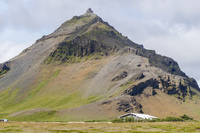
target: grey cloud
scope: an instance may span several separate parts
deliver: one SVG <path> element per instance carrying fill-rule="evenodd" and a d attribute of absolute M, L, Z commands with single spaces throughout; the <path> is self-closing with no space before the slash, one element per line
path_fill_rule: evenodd
<path fill-rule="evenodd" d="M 4 18 L 2 17 L 0 17 L 0 30 L 1 32 L 0 33 L 3 31 L 6 25 L 6 22 Z M 0 16 L 3 16 L 1 14 L 0 12 Z"/>
<path fill-rule="evenodd" d="M 0 47 L 0 61 L 4 60 L 8 60 L 12 58 L 16 55 L 20 53 L 21 51 L 20 47 L 21 48 L 22 48 L 28 45 L 23 44 L 19 44 L 11 42 L 5 42 L 0 45 L 3 45 L 3 47 Z"/>

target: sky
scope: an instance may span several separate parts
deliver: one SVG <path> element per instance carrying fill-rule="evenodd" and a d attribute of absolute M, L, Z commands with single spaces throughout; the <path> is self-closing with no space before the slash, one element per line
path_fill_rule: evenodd
<path fill-rule="evenodd" d="M 182 71 L 184 71 L 188 76 L 196 79 L 200 86 L 200 6 L 200 0 L 0 0 L 0 63 L 7 61 L 20 53 L 24 49 L 34 44 L 36 40 L 40 38 L 44 35 L 48 35 L 58 28 L 62 23 L 76 15 L 81 15 L 85 13 L 88 8 L 92 8 L 95 13 L 121 33 L 126 36 L 134 42 L 141 44 L 147 49 L 151 49 L 156 51 L 156 53 L 170 57 L 177 61 Z"/>

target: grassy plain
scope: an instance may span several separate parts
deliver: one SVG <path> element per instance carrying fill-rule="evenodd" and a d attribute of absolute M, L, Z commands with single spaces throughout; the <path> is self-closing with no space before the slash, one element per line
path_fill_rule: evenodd
<path fill-rule="evenodd" d="M 198 122 L 163 122 L 147 123 L 149 122 L 142 123 L 144 122 L 136 123 L 54 123 L 24 122 L 9 122 L 5 123 L 0 123 L 0 132 L 7 132 L 5 133 L 13 132 L 34 133 L 63 133 L 99 133 L 103 132 L 108 133 L 137 133 L 147 133 L 151 132 L 154 133 L 158 133 L 163 132 L 168 133 L 189 132 L 187 133 L 196 132 L 200 132 L 200 123 Z"/>

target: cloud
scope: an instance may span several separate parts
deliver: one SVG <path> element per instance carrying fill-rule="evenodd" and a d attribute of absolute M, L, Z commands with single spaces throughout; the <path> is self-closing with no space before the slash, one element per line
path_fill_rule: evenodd
<path fill-rule="evenodd" d="M 4 62 L 12 58 L 17 55 L 24 49 L 30 46 L 39 38 L 41 38 L 41 33 L 34 32 L 30 32 L 25 30 L 17 30 L 9 28 L 6 28 L 0 35 L 1 36 L 0 41 L 0 63 Z"/>
<path fill-rule="evenodd" d="M 12 58 L 21 52 L 21 49 L 27 46 L 26 44 L 19 44 L 12 42 L 4 42 L 0 44 L 4 47 L 0 47 L 0 60 L 5 60 L 5 61 L 10 59 Z"/>

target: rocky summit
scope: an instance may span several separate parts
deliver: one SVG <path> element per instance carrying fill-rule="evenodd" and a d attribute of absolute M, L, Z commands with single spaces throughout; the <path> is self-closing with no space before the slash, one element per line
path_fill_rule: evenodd
<path fill-rule="evenodd" d="M 137 113 L 143 113 L 162 118 L 168 116 L 179 116 L 185 114 L 200 120 L 200 102 L 200 90 L 195 79 L 189 77 L 179 68 L 178 63 L 171 58 L 157 54 L 154 50 L 148 50 L 124 36 L 94 13 L 89 8 L 84 15 L 76 16 L 65 22 L 57 29 L 53 33 L 46 35 L 39 39 L 30 47 L 22 51 L 19 55 L 4 63 L 0 64 L 0 116 L 11 120 L 24 121 L 56 121 L 99 120 L 101 119 L 108 120 L 116 118 L 120 115 L 131 111 Z"/>

